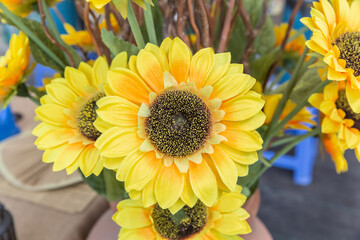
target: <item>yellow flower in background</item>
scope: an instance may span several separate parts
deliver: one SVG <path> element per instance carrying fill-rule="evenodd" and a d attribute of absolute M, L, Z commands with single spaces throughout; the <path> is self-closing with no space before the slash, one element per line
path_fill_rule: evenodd
<path fill-rule="evenodd" d="M 117 8 L 124 19 L 128 18 L 127 17 L 127 9 L 129 0 L 120 0 L 116 1 L 119 2 L 119 6 L 117 6 Z M 85 0 L 88 2 L 92 3 L 95 8 L 100 9 L 102 8 L 112 0 Z M 145 10 L 147 10 L 145 3 L 146 2 L 150 4 L 152 6 L 154 5 L 152 1 L 153 0 L 132 0 L 132 2 L 133 2 L 144 9 Z"/>
<path fill-rule="evenodd" d="M 305 107 L 295 115 L 284 127 L 284 129 L 296 129 L 311 130 L 311 126 L 316 125 L 316 121 L 313 120 L 316 116 L 310 113 L 310 111 Z M 282 97 L 282 94 L 277 94 L 273 95 L 263 95 L 263 99 L 265 100 L 264 112 L 266 116 L 265 124 L 270 124 L 270 123 L 278 105 Z M 285 106 L 283 111 L 280 116 L 279 121 L 285 118 L 297 105 L 289 99 L 285 105 Z"/>
<path fill-rule="evenodd" d="M 78 46 L 83 48 L 87 51 L 94 50 L 94 47 L 92 39 L 90 33 L 86 30 L 82 30 L 78 31 L 71 25 L 65 22 L 64 27 L 67 32 L 67 34 L 62 34 L 61 37 L 67 45 Z M 113 28 L 116 33 L 120 30 L 120 25 L 119 27 L 118 23 L 113 15 L 110 15 L 110 21 Z M 107 29 L 106 22 L 104 19 L 100 25 L 99 23 L 99 28 L 101 32 L 102 27 L 103 28 Z"/>
<path fill-rule="evenodd" d="M 29 64 L 30 54 L 29 39 L 24 33 L 20 32 L 19 35 L 13 34 L 10 41 L 9 48 L 5 55 L 6 56 L 0 56 L 0 106 L 3 107 L 8 103 L 11 97 L 16 90 L 16 86 L 22 81 L 24 74 Z"/>
<path fill-rule="evenodd" d="M 301 34 L 292 41 L 286 44 L 285 49 L 285 51 L 298 53 L 299 57 L 303 52 L 305 48 L 305 42 L 306 40 L 304 34 Z M 276 39 L 275 42 L 275 46 L 280 46 L 282 42 L 285 37 L 288 26 L 288 24 L 286 23 L 282 23 L 282 24 L 278 26 L 274 26 L 274 30 Z M 296 34 L 297 32 L 296 30 L 292 29 L 290 33 L 290 38 Z"/>
<path fill-rule="evenodd" d="M 118 238 L 120 240 L 136 239 L 141 240 L 189 239 L 208 240 L 212 239 L 221 240 L 243 240 L 238 235 L 243 235 L 251 232 L 250 227 L 246 221 L 250 215 L 241 207 L 247 199 L 243 194 L 235 193 L 223 193 L 217 202 L 213 207 L 207 207 L 199 201 L 191 208 L 187 206 L 182 209 L 182 217 L 180 218 L 171 214 L 169 210 L 161 209 L 158 204 L 148 207 L 144 207 L 141 201 L 137 201 L 128 199 L 120 202 L 117 206 L 118 211 L 113 215 L 113 219 L 121 228 Z"/>
<path fill-rule="evenodd" d="M 360 47 L 359 43 L 360 39 L 360 0 L 354 0 L 351 3 L 345 0 L 332 0 L 331 3 L 327 0 L 320 0 L 320 2 L 314 2 L 311 12 L 311 17 L 303 18 L 301 21 L 313 31 L 313 37 L 305 43 L 310 49 L 322 55 L 324 63 L 328 66 L 327 77 L 329 80 L 342 81 L 346 81 L 346 92 L 347 98 L 351 107 L 356 113 L 360 113 Z"/>
<path fill-rule="evenodd" d="M 34 10 L 34 3 L 35 5 L 37 4 L 37 0 L 0 0 L 0 2 L 4 4 L 9 10 L 16 14 L 24 17 Z M 52 6 L 56 3 L 61 1 L 63 0 L 47 0 L 46 2 L 48 6 Z"/>
<path fill-rule="evenodd" d="M 178 38 L 172 40 L 168 38 L 163 41 L 160 48 L 150 43 L 136 56 L 132 56 L 129 61 L 129 69 L 123 68 L 114 69 L 108 72 L 109 85 L 105 88 L 107 96 L 98 101 L 98 118 L 94 124 L 102 133 L 95 145 L 105 158 L 104 166 L 110 169 L 117 169 L 117 179 L 125 182 L 125 188 L 133 199 L 142 198 L 146 208 L 158 202 L 163 209 L 186 204 L 192 207 L 199 199 L 207 206 L 211 206 L 217 201 L 218 191 L 234 191 L 238 176 L 248 175 L 248 166 L 258 160 L 256 151 L 262 148 L 262 137 L 255 131 L 264 123 L 265 117 L 261 110 L 265 104 L 260 95 L 250 90 L 257 80 L 243 73 L 243 66 L 239 64 L 230 64 L 231 58 L 230 53 L 214 54 L 212 48 L 202 49 L 193 56 L 186 44 Z M 115 126 L 108 129 L 103 127 L 105 121 Z"/>
<path fill-rule="evenodd" d="M 348 165 L 346 160 L 344 156 L 345 149 L 343 149 L 343 148 L 339 142 L 336 134 L 323 134 L 322 139 L 323 142 L 326 150 L 330 155 L 335 165 L 336 172 L 339 174 L 343 172 L 349 171 L 348 170 Z"/>
<path fill-rule="evenodd" d="M 58 78 L 53 80 L 45 86 L 47 94 L 41 98 L 41 106 L 35 110 L 37 116 L 42 122 L 33 130 L 33 134 L 39 138 L 34 142 L 38 148 L 45 151 L 43 157 L 43 161 L 47 163 L 53 163 L 53 171 L 59 171 L 65 169 L 69 175 L 79 168 L 86 177 L 92 174 L 98 175 L 103 168 L 103 160 L 98 151 L 94 146 L 95 141 L 102 134 L 92 125 L 96 118 L 96 102 L 104 96 L 104 86 L 107 81 L 106 73 L 109 68 L 105 59 L 101 57 L 94 62 L 93 67 L 86 63 L 81 63 L 78 69 L 67 67 L 65 70 L 64 78 Z M 115 58 L 111 67 L 116 67 L 118 62 Z"/>
<path fill-rule="evenodd" d="M 342 150 L 351 149 L 355 149 L 357 156 L 359 156 L 360 146 L 360 114 L 355 113 L 351 108 L 347 100 L 344 88 L 339 84 L 330 84 L 324 88 L 324 93 L 318 93 L 314 94 L 309 98 L 309 102 L 315 107 L 319 109 L 324 116 L 321 125 L 322 133 L 331 134 L 336 134 L 337 138 Z"/>

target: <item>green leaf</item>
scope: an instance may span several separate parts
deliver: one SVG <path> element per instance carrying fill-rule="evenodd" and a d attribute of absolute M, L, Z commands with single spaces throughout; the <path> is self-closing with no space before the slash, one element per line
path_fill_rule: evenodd
<path fill-rule="evenodd" d="M 242 193 L 248 197 L 248 198 L 253 194 L 256 189 L 258 185 L 258 183 L 255 184 L 249 188 L 247 186 L 253 179 L 253 178 L 257 176 L 257 174 L 261 171 L 262 167 L 262 163 L 259 161 L 257 161 L 257 162 L 249 166 L 249 173 L 247 176 L 243 177 L 238 177 L 237 184 L 243 187 Z"/>
<path fill-rule="evenodd" d="M 290 96 L 290 99 L 297 104 L 301 102 L 307 94 L 313 90 L 314 86 L 317 86 L 321 81 L 317 71 L 317 68 L 308 68 L 304 70 L 292 92 Z M 286 82 L 282 84 L 274 91 L 270 93 L 272 94 L 283 93 L 287 88 L 288 82 Z"/>
<path fill-rule="evenodd" d="M 119 201 L 124 199 L 129 198 L 126 192 L 124 187 L 124 183 L 117 180 L 116 177 L 116 172 L 112 170 L 109 170 L 104 168 L 102 172 L 97 176 L 93 174 L 87 177 L 86 177 L 80 172 L 83 177 L 85 182 L 94 190 L 100 195 L 104 197 L 109 201 Z"/>
<path fill-rule="evenodd" d="M 278 56 L 280 52 L 280 48 L 274 48 L 273 50 L 257 59 L 251 62 L 250 63 L 250 67 L 251 75 L 261 83 L 264 81 L 270 68 L 277 59 Z"/>
<path fill-rule="evenodd" d="M 41 24 L 38 22 L 17 16 L 10 11 L 0 2 L 0 8 L 4 12 L 0 13 L 0 17 L 5 20 L 9 24 L 14 26 L 25 33 L 29 38 L 30 42 L 30 46 L 32 54 L 36 61 L 41 64 L 52 68 L 62 73 L 66 65 L 66 60 L 62 51 L 47 38 Z"/>
<path fill-rule="evenodd" d="M 115 36 L 112 32 L 102 28 L 101 33 L 101 37 L 104 43 L 110 50 L 113 57 L 122 52 L 125 51 L 127 52 L 128 56 L 135 55 L 139 52 L 139 48 L 132 44 L 126 41 Z"/>
<path fill-rule="evenodd" d="M 238 16 L 236 22 L 235 26 L 231 34 L 228 46 L 228 51 L 232 52 L 232 62 L 240 62 L 246 49 L 247 43 L 246 32 L 244 24 L 240 16 Z M 257 54 L 263 55 L 269 53 L 273 48 L 275 41 L 275 36 L 273 28 L 273 23 L 270 17 L 267 17 L 265 23 L 260 30 L 255 40 L 254 45 L 254 50 L 253 57 Z M 256 27 L 262 16 L 263 0 L 254 1 L 252 0 L 243 1 L 244 6 L 250 17 L 251 23 L 253 28 L 257 28 Z"/>

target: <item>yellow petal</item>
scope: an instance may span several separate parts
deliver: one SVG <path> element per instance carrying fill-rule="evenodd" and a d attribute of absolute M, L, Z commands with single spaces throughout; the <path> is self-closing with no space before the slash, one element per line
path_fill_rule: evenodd
<path fill-rule="evenodd" d="M 53 82 L 50 84 L 46 85 L 46 91 L 49 96 L 57 103 L 61 105 L 66 108 L 72 108 L 75 100 L 77 96 L 76 95 L 66 84 L 59 82 Z"/>
<path fill-rule="evenodd" d="M 250 152 L 244 152 L 234 148 L 224 143 L 220 143 L 217 147 L 223 150 L 231 159 L 237 163 L 242 164 L 249 165 L 254 163 L 258 160 L 258 156 L 256 151 Z"/>
<path fill-rule="evenodd" d="M 159 206 L 164 209 L 169 208 L 177 202 L 180 197 L 183 190 L 184 184 L 184 174 L 180 173 L 176 166 L 173 164 L 169 167 L 163 166 L 158 175 L 155 185 L 155 195 L 158 201 Z"/>
<path fill-rule="evenodd" d="M 219 174 L 224 184 L 232 191 L 234 192 L 237 181 L 238 174 L 237 173 L 235 164 L 229 156 L 225 154 L 225 152 L 221 149 L 214 146 L 214 153 L 210 155 Z"/>
<path fill-rule="evenodd" d="M 118 237 L 118 240 L 154 240 L 156 237 L 156 235 L 151 226 L 146 228 L 134 229 L 121 229 L 120 233 Z"/>
<path fill-rule="evenodd" d="M 65 108 L 55 104 L 46 104 L 39 107 L 35 110 L 37 117 L 42 121 L 51 125 L 62 127 L 68 127 L 66 123 L 69 119 L 64 113 Z"/>
<path fill-rule="evenodd" d="M 124 156 L 128 154 L 133 150 L 139 147 L 143 141 L 137 136 L 136 132 L 124 132 L 122 128 L 114 127 L 104 132 L 95 142 L 95 146 L 100 150 L 102 156 L 113 158 Z"/>
<path fill-rule="evenodd" d="M 116 56 L 112 61 L 111 63 L 110 70 L 114 69 L 115 68 L 126 68 L 127 64 L 127 52 L 123 51 L 125 52 L 122 52 L 117 55 Z"/>
<path fill-rule="evenodd" d="M 141 50 L 137 57 L 136 65 L 139 73 L 144 80 L 144 81 L 150 88 L 156 92 L 158 92 L 164 88 L 163 79 L 163 74 L 164 70 L 162 69 L 160 64 L 157 58 L 150 52 L 145 50 Z"/>
<path fill-rule="evenodd" d="M 347 84 L 346 89 L 346 96 L 352 109 L 355 113 L 360 113 L 360 89 L 358 89 L 352 88 L 350 84 Z"/>
<path fill-rule="evenodd" d="M 181 39 L 177 37 L 172 42 L 172 44 L 169 51 L 169 56 L 170 72 L 175 79 L 176 79 L 178 83 L 184 82 L 187 80 L 189 72 L 190 67 L 191 55 L 190 49 L 188 47 Z"/>
<path fill-rule="evenodd" d="M 261 136 L 255 131 L 251 132 L 243 131 L 235 131 L 231 129 L 228 129 L 221 134 L 228 140 L 227 144 L 230 146 L 242 151 L 249 152 L 260 150 L 262 148 L 262 144 L 263 142 Z"/>
<path fill-rule="evenodd" d="M 235 193 L 223 193 L 221 197 L 218 201 L 218 202 L 213 208 L 223 213 L 230 212 L 232 212 L 240 208 L 245 202 L 247 198 L 243 194 Z"/>
<path fill-rule="evenodd" d="M 212 98 L 219 98 L 223 100 L 226 100 L 234 97 L 238 95 L 244 94 L 250 90 L 254 85 L 256 81 L 255 79 L 248 75 L 244 74 L 230 74 L 232 75 L 227 75 L 220 79 L 213 85 L 214 89 L 212 94 Z"/>
<path fill-rule="evenodd" d="M 249 226 L 246 221 L 243 221 L 239 219 L 239 218 L 232 214 L 223 214 L 223 216 L 220 220 L 215 222 L 215 226 L 214 228 L 218 231 L 224 234 L 230 235 L 247 234 L 251 232 L 251 230 Z"/>
<path fill-rule="evenodd" d="M 216 178 L 213 173 L 211 169 L 205 161 L 200 164 L 196 164 L 191 162 L 189 164 L 189 177 L 192 188 L 197 197 L 207 206 L 212 206 L 215 202 L 217 198 L 218 192 Z"/>
<path fill-rule="evenodd" d="M 126 177 L 125 183 L 125 187 L 127 191 L 134 190 L 138 190 L 138 191 L 142 190 L 147 183 L 157 175 L 159 170 L 162 165 L 162 161 L 159 159 L 157 159 L 154 152 L 150 152 L 146 154 L 145 154 L 143 158 L 136 164 L 134 164 L 132 168 L 131 168 Z"/>
<path fill-rule="evenodd" d="M 135 208 L 127 207 L 129 208 L 125 208 L 118 211 L 116 216 L 114 220 L 118 224 L 123 228 L 130 229 L 134 229 L 146 227 L 152 225 L 150 218 L 150 211 L 146 209 L 140 208 Z"/>
<path fill-rule="evenodd" d="M 85 91 L 86 87 L 90 85 L 90 84 L 85 74 L 79 70 L 71 67 L 66 67 L 65 72 L 65 77 L 69 86 L 77 95 L 81 96 L 85 96 L 87 95 Z"/>
<path fill-rule="evenodd" d="M 226 127 L 227 128 L 236 128 L 240 130 L 249 131 L 253 131 L 257 129 L 263 125 L 266 117 L 264 113 L 260 111 L 259 113 L 252 117 L 248 119 L 240 121 L 221 121 Z"/>
<path fill-rule="evenodd" d="M 56 158 L 54 162 L 53 169 L 53 171 L 59 171 L 64 169 L 69 166 L 75 161 L 76 161 L 81 152 L 85 149 L 84 145 L 80 143 L 75 143 L 77 144 L 70 144 L 65 146 L 63 150 Z"/>
<path fill-rule="evenodd" d="M 263 107 L 265 103 L 265 101 L 259 97 L 246 95 L 240 95 L 230 100 L 226 101 L 223 102 L 221 109 L 225 111 L 225 115 L 223 119 L 223 120 L 238 121 L 248 119 L 254 116 L 260 112 Z"/>
<path fill-rule="evenodd" d="M 108 95 L 113 95 L 112 92 L 113 92 L 119 96 L 129 100 L 140 104 L 144 102 L 148 102 L 148 98 L 149 96 L 150 90 L 145 84 L 138 76 L 138 75 L 127 69 L 121 68 L 116 68 L 116 69 L 108 71 L 108 78 L 110 89 L 111 90 L 108 94 L 108 88 L 105 89 Z"/>
<path fill-rule="evenodd" d="M 215 61 L 214 52 L 212 48 L 204 48 L 206 49 L 202 49 L 195 54 L 191 60 L 190 69 L 190 74 L 189 78 L 190 82 L 195 82 L 196 85 L 198 89 L 202 88 L 212 69 Z"/>
<path fill-rule="evenodd" d="M 52 148 L 60 145 L 66 142 L 72 137 L 74 136 L 74 133 L 72 129 L 66 128 L 58 128 L 53 130 L 52 130 L 38 137 L 39 138 L 35 141 L 35 145 L 40 149 L 44 150 L 48 148 Z"/>
<path fill-rule="evenodd" d="M 184 182 L 184 186 L 183 191 L 181 195 L 181 198 L 184 203 L 190 207 L 193 207 L 196 203 L 198 199 L 194 192 L 190 183 L 190 179 L 187 177 L 186 177 Z"/>
<path fill-rule="evenodd" d="M 222 78 L 229 69 L 230 67 L 231 58 L 231 54 L 228 52 L 226 53 L 221 53 L 215 54 L 215 62 L 213 68 L 210 73 L 204 85 L 212 85 L 221 78 Z M 239 71 L 238 73 L 242 73 L 242 70 L 241 72 Z"/>

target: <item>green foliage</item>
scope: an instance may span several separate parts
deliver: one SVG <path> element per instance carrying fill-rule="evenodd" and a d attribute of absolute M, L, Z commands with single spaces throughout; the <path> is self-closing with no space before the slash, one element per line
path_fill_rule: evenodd
<path fill-rule="evenodd" d="M 139 52 L 139 48 L 132 44 L 126 41 L 115 36 L 112 32 L 102 28 L 101 35 L 101 37 L 104 43 L 110 50 L 113 57 L 122 52 L 125 51 L 127 52 L 128 56 L 135 55 Z"/>
<path fill-rule="evenodd" d="M 245 31 L 245 27 L 243 22 L 240 16 L 238 16 L 236 22 L 234 29 L 231 35 L 228 47 L 228 51 L 232 52 L 232 62 L 240 62 L 243 55 L 246 49 L 247 41 Z M 275 37 L 273 29 L 273 23 L 270 17 L 267 17 L 265 23 L 259 32 L 255 40 L 254 45 L 254 52 L 253 57 L 258 54 L 262 55 L 267 54 L 272 50 L 275 42 Z M 262 15 L 263 7 L 263 0 L 258 0 L 256 1 L 250 0 L 243 1 L 245 8 L 250 16 L 251 23 L 253 28 L 257 28 L 256 27 Z"/>
<path fill-rule="evenodd" d="M 259 161 L 257 161 L 257 162 L 249 166 L 249 173 L 247 176 L 243 177 L 238 177 L 237 184 L 243 187 L 242 193 L 248 197 L 249 198 L 255 191 L 258 185 L 258 183 L 252 185 L 250 189 L 246 187 L 258 174 L 262 169 L 262 163 Z"/>
<path fill-rule="evenodd" d="M 317 86 L 321 81 L 321 80 L 317 71 L 317 68 L 306 68 L 304 69 L 303 69 L 302 73 L 297 82 L 290 96 L 290 99 L 297 104 L 299 104 L 304 98 L 309 93 L 313 90 L 314 86 Z M 283 93 L 285 92 L 287 88 L 288 82 L 285 82 L 274 90 L 271 94 Z"/>
<path fill-rule="evenodd" d="M 274 48 L 274 49 L 266 54 L 255 60 L 251 62 L 250 63 L 251 75 L 261 83 L 264 81 L 270 68 L 277 59 L 277 58 L 280 53 L 280 48 Z"/>
<path fill-rule="evenodd" d="M 4 19 L 7 23 L 14 26 L 25 33 L 29 38 L 31 52 L 36 62 L 49 67 L 60 72 L 63 72 L 65 67 L 67 64 L 66 58 L 63 51 L 59 47 L 52 43 L 50 39 L 46 35 L 43 29 L 41 24 L 39 22 L 17 16 L 10 11 L 0 2 L 0 9 L 2 9 L 4 13 L 0 13 L 0 18 Z M 71 54 L 74 60 L 77 65 L 81 62 L 81 58 L 76 52 L 76 51 L 69 46 L 65 45 L 65 46 Z M 49 29 L 50 34 L 53 35 L 52 31 Z"/>
<path fill-rule="evenodd" d="M 116 177 L 116 172 L 112 170 L 109 170 L 104 168 L 102 172 L 97 176 L 93 174 L 87 177 L 84 177 L 80 170 L 80 174 L 81 173 L 83 177 L 85 182 L 94 190 L 100 195 L 106 198 L 110 201 L 119 201 L 124 199 L 129 198 L 126 192 L 124 187 L 124 183 L 117 180 Z"/>

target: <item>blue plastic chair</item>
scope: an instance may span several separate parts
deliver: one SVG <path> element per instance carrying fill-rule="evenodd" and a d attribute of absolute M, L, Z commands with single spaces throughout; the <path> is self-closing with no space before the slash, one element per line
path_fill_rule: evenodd
<path fill-rule="evenodd" d="M 274 162 L 274 166 L 280 168 L 291 170 L 293 171 L 293 180 L 296 184 L 304 186 L 311 184 L 313 177 L 313 168 L 317 154 L 318 150 L 318 138 L 314 137 L 310 137 L 301 142 L 296 146 L 294 148 L 294 155 L 284 155 Z M 307 132 L 303 130 L 290 130 L 285 132 L 288 134 L 295 135 L 301 135 Z M 269 150 L 264 152 L 264 158 L 270 159 L 277 153 L 273 151 Z"/>
<path fill-rule="evenodd" d="M 10 106 L 8 106 L 4 109 L 0 110 L 0 141 L 1 141 L 13 135 L 20 133 L 20 131 L 18 127 L 16 125 L 14 116 L 11 111 Z"/>

